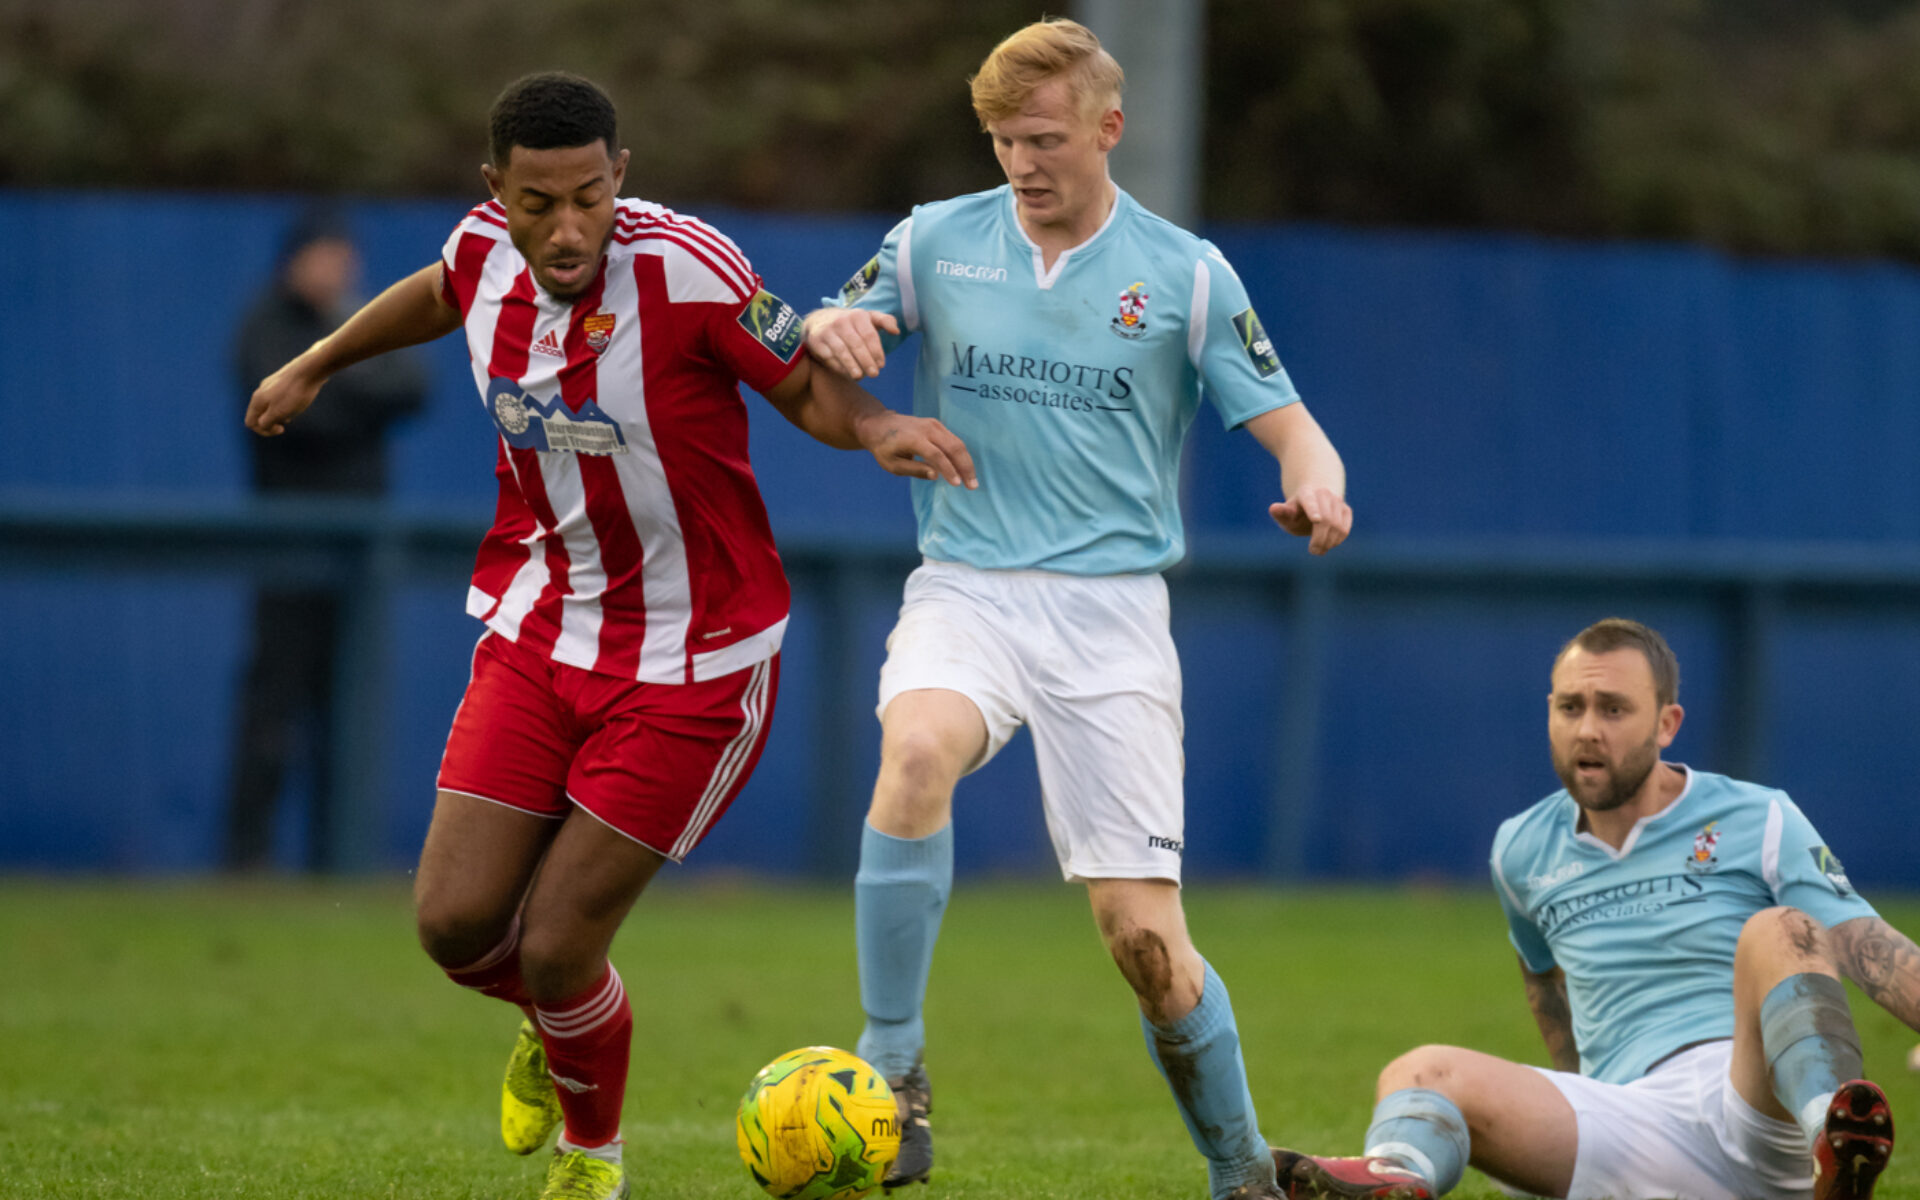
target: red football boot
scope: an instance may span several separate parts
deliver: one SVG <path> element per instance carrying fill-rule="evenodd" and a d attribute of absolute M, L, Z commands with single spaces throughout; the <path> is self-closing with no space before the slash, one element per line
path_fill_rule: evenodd
<path fill-rule="evenodd" d="M 1288 1200 L 1322 1200 L 1328 1198 L 1379 1200 L 1433 1200 L 1432 1187 L 1415 1173 L 1389 1160 L 1378 1157 L 1318 1157 L 1276 1148 L 1274 1154 L 1278 1184 Z"/>
<path fill-rule="evenodd" d="M 1817 1172 L 1814 1187 L 1814 1200 L 1870 1200 L 1876 1181 L 1889 1161 L 1893 1140 L 1893 1126 L 1888 1102 L 1880 1088 L 1867 1080 L 1855 1080 L 1842 1085 L 1834 1094 L 1814 1150 Z"/>

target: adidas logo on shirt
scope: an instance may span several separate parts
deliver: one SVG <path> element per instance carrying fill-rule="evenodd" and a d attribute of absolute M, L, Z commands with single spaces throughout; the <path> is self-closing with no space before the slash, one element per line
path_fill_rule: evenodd
<path fill-rule="evenodd" d="M 557 334 L 557 330 L 552 330 L 532 346 L 532 352 L 563 358 L 567 357 L 560 344 Z"/>

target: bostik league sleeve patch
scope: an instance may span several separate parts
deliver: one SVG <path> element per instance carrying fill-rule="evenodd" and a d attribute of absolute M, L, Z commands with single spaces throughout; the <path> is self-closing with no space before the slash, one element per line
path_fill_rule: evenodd
<path fill-rule="evenodd" d="M 1840 896 L 1849 896 L 1853 894 L 1853 889 L 1841 861 L 1827 846 L 1821 845 L 1808 848 L 1817 869 L 1826 879 Z"/>
<path fill-rule="evenodd" d="M 739 316 L 738 323 L 782 362 L 787 362 L 792 358 L 804 337 L 804 324 L 796 309 L 763 289 L 758 291 Z"/>
<path fill-rule="evenodd" d="M 1281 369 L 1281 365 L 1270 340 L 1253 309 L 1249 307 L 1231 318 L 1233 326 L 1244 350 L 1258 375 L 1263 378 L 1271 377 Z"/>
<path fill-rule="evenodd" d="M 850 306 L 856 302 L 869 291 L 877 280 L 880 268 L 878 254 L 848 279 L 840 290 L 840 296 L 843 304 Z"/>

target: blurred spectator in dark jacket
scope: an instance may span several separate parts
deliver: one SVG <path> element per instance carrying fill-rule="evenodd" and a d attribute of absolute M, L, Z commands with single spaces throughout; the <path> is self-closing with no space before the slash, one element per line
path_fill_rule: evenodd
<path fill-rule="evenodd" d="M 320 871 L 331 865 L 330 722 L 342 605 L 339 591 L 326 588 L 262 590 L 255 599 L 252 657 L 241 697 L 223 857 L 228 870 L 258 870 L 271 864 L 275 818 L 288 766 L 303 749 L 311 783 L 306 865 Z M 323 399 L 278 438 L 249 437 L 255 489 L 265 496 L 377 497 L 387 490 L 386 433 L 394 423 L 421 410 L 426 399 L 426 376 L 416 357 L 383 355 L 340 372 L 326 384 Z M 239 329 L 235 347 L 239 406 L 243 409 L 261 380 L 336 328 L 355 309 L 360 260 L 350 229 L 339 209 L 319 206 L 299 215 L 283 244 L 276 276 L 251 307 Z"/>

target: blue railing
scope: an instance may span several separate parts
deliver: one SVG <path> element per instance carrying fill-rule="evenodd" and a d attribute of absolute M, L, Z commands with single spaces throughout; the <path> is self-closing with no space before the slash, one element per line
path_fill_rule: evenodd
<path fill-rule="evenodd" d="M 1277 552 L 1274 537 L 1202 536 L 1188 561 L 1168 575 L 1177 606 L 1215 600 L 1287 630 L 1285 661 L 1275 670 L 1281 719 L 1265 749 L 1265 840 L 1258 862 L 1266 874 L 1290 878 L 1309 873 L 1310 830 L 1329 820 L 1322 779 L 1328 736 L 1326 710 L 1343 614 L 1356 603 L 1419 614 L 1451 601 L 1491 613 L 1534 601 L 1586 601 L 1603 594 L 1612 606 L 1683 601 L 1709 611 L 1727 649 L 1708 704 L 1719 715 L 1713 767 L 1748 778 L 1767 779 L 1775 648 L 1787 610 L 1805 605 L 1907 619 L 1920 610 L 1920 547 L 1732 542 L 1358 539 L 1324 560 Z M 9 573 L 122 572 L 144 577 L 221 573 L 273 584 L 325 582 L 341 588 L 346 604 L 333 720 L 334 861 L 349 870 L 383 866 L 377 819 L 389 781 L 383 773 L 391 720 L 392 611 L 398 590 L 414 581 L 464 579 L 483 526 L 470 517 L 411 512 L 365 503 L 77 503 L 67 495 L 0 498 L 0 561 Z M 818 614 L 816 669 L 805 685 L 820 732 L 810 768 L 811 834 L 803 858 L 814 871 L 838 875 L 850 869 L 849 839 L 873 767 L 866 749 L 872 687 L 845 615 L 878 597 L 892 596 L 916 559 L 908 547 L 816 535 L 786 538 L 781 549 L 797 591 Z"/>

